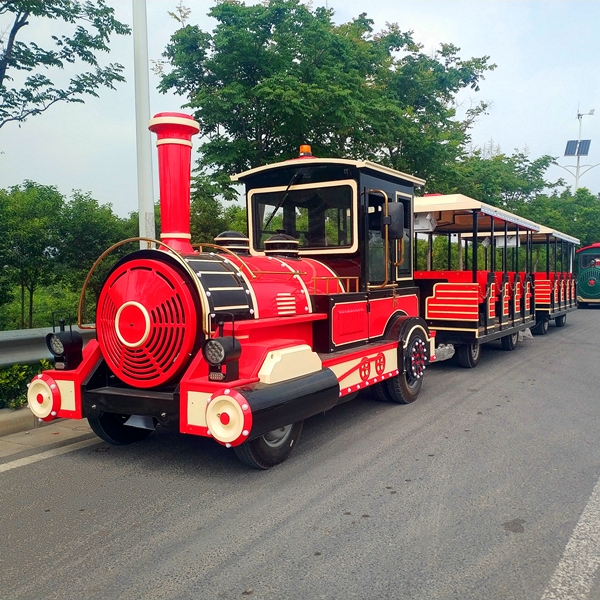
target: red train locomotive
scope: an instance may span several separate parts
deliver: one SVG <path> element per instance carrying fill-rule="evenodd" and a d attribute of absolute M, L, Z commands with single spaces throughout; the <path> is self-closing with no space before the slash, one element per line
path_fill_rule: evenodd
<path fill-rule="evenodd" d="M 55 357 L 55 368 L 33 379 L 28 392 L 28 405 L 39 419 L 86 418 L 97 435 L 115 445 L 144 439 L 158 424 L 186 433 L 209 437 L 234 450 L 242 461 L 255 468 L 268 468 L 287 458 L 299 439 L 304 419 L 327 410 L 369 386 L 383 400 L 403 403 L 414 402 L 420 390 L 425 367 L 434 354 L 434 335 L 419 314 L 419 293 L 413 279 L 413 190 L 425 181 L 367 161 L 316 158 L 303 146 L 299 158 L 249 170 L 233 178 L 246 185 L 249 235 L 225 231 L 212 246 L 195 249 L 190 243 L 189 216 L 191 137 L 198 132 L 198 124 L 183 113 L 160 113 L 149 124 L 158 137 L 162 234 L 158 248 L 135 251 L 116 264 L 104 283 L 95 314 L 97 337 L 84 348 L 75 333 L 63 331 L 50 335 L 48 343 Z"/>

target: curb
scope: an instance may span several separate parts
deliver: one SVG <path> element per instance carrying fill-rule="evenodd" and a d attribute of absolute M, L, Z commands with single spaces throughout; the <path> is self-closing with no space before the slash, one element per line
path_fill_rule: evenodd
<path fill-rule="evenodd" d="M 0 437 L 31 430 L 43 427 L 50 423 L 40 422 L 31 412 L 27 406 L 16 410 L 10 409 L 0 409 Z M 51 423 L 55 423 L 61 419 L 54 419 Z"/>

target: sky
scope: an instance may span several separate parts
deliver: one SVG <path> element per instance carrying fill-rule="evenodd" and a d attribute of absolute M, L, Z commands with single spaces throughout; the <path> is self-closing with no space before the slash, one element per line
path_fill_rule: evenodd
<path fill-rule="evenodd" d="M 433 52 L 442 42 L 459 46 L 461 59 L 489 55 L 497 70 L 486 73 L 479 92 L 463 91 L 458 98 L 463 108 L 483 100 L 491 104 L 487 115 L 480 117 L 471 132 L 474 147 L 482 147 L 492 140 L 506 155 L 526 148 L 532 160 L 546 154 L 557 157 L 561 167 L 550 167 L 546 179 L 564 178 L 568 185 L 574 185 L 574 157 L 563 157 L 567 141 L 579 138 L 579 114 L 596 110 L 596 114 L 582 116 L 582 139 L 592 139 L 589 156 L 581 159 L 580 186 L 600 194 L 600 165 L 586 173 L 584 165 L 600 164 L 600 3 L 596 0 L 370 0 L 312 0 L 312 7 L 326 4 L 335 11 L 335 22 L 344 23 L 364 12 L 373 20 L 376 33 L 394 21 L 405 31 L 410 30 L 426 52 Z M 9 124 L 0 129 L 0 189 L 20 184 L 26 179 L 56 187 L 68 197 L 74 189 L 89 193 L 101 203 L 109 203 L 120 217 L 138 209 L 132 36 L 116 36 L 111 42 L 112 53 L 100 60 L 123 63 L 127 82 L 112 90 L 101 90 L 99 98 L 87 97 L 85 104 L 60 104 L 20 125 Z M 178 0 L 147 0 L 149 59 L 158 60 L 177 24 L 167 13 L 174 10 Z M 157 93 L 158 75 L 150 74 L 150 113 L 180 110 L 185 98 Z M 210 32 L 216 23 L 205 15 L 215 1 L 188 0 L 183 3 L 192 9 L 190 22 Z M 120 21 L 132 24 L 132 0 L 108 0 Z M 37 41 L 56 31 L 47 25 L 41 27 L 33 21 L 26 34 Z M 156 153 L 153 145 L 155 200 L 158 196 Z"/>

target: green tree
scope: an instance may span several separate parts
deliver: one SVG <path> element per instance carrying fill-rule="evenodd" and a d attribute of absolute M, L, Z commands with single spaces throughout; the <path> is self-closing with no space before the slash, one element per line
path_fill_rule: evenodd
<path fill-rule="evenodd" d="M 42 185 L 27 180 L 23 185 L 13 187 L 8 190 L 0 190 L 0 219 L 3 223 L 6 237 L 0 267 L 6 271 L 20 291 L 21 319 L 21 328 L 32 327 L 33 317 L 34 293 L 38 287 L 52 282 L 55 278 L 55 269 L 60 241 L 58 225 L 60 213 L 64 202 L 63 197 L 55 187 Z"/>
<path fill-rule="evenodd" d="M 544 177 L 548 169 L 556 159 L 547 155 L 532 160 L 526 150 L 518 151 L 511 155 L 496 153 L 486 157 L 484 151 L 477 150 L 471 154 L 462 158 L 452 166 L 452 175 L 441 191 L 445 193 L 461 193 L 487 203 L 521 214 L 524 206 L 545 191 L 557 190 L 565 185 L 562 178 L 552 183 Z"/>
<path fill-rule="evenodd" d="M 540 194 L 522 207 L 519 214 L 537 222 L 571 235 L 580 239 L 582 247 L 600 240 L 600 195 L 594 195 L 586 188 L 579 188 L 573 196 L 569 190 L 550 195 Z"/>
<path fill-rule="evenodd" d="M 58 226 L 60 242 L 57 254 L 57 259 L 60 265 L 61 280 L 72 290 L 79 292 L 91 267 L 99 256 L 113 244 L 128 237 L 127 222 L 113 213 L 111 205 L 101 205 L 87 193 L 75 190 L 70 200 L 63 205 Z M 125 248 L 105 258 L 94 273 L 89 283 L 89 289 L 97 301 L 103 282 L 110 269 L 122 254 L 132 249 Z"/>
<path fill-rule="evenodd" d="M 130 33 L 128 26 L 115 19 L 113 9 L 102 0 L 80 2 L 75 0 L 0 0 L 0 16 L 8 14 L 11 22 L 6 30 L 0 31 L 0 128 L 11 121 L 22 122 L 29 117 L 42 113 L 58 102 L 83 102 L 82 96 L 87 95 L 97 96 L 97 90 L 102 87 L 114 88 L 114 83 L 124 81 L 122 74 L 123 66 L 116 62 L 101 67 L 96 56 L 100 52 L 109 52 L 109 41 L 112 34 L 122 35 Z M 53 35 L 43 48 L 40 42 L 20 40 L 29 24 L 43 19 L 59 22 L 61 27 L 72 27 L 71 35 Z M 48 74 L 55 72 L 63 79 L 60 71 L 70 64 L 82 64 L 84 70 L 71 77 L 65 86 L 56 85 Z M 11 87 L 16 80 L 20 82 L 16 87 Z M 29 74 L 22 79 L 22 72 Z"/>
<path fill-rule="evenodd" d="M 444 163 L 459 156 L 472 121 L 485 107 L 474 108 L 463 122 L 456 120 L 454 101 L 457 92 L 466 87 L 476 89 L 485 71 L 492 68 L 487 57 L 461 61 L 456 47 L 444 44 L 434 56 L 424 55 L 410 32 L 401 32 L 396 24 L 375 35 L 372 21 L 363 14 L 348 23 L 337 26 L 332 22 L 333 10 L 321 7 L 313 9 L 297 0 L 273 0 L 248 7 L 235 0 L 218 2 L 208 13 L 218 22 L 212 34 L 202 31 L 198 26 L 185 25 L 175 32 L 163 55 L 172 68 L 163 77 L 159 88 L 164 92 L 172 90 L 186 97 L 207 140 L 201 147 L 199 165 L 207 173 L 228 174 L 296 155 L 299 144 L 310 142 L 316 155 L 373 158 L 393 167 L 442 178 Z M 220 178 L 221 191 L 230 185 Z"/>
<path fill-rule="evenodd" d="M 6 218 L 8 207 L 8 200 L 5 194 L 0 193 L 0 308 L 11 301 L 13 296 L 12 291 L 13 285 L 8 268 L 7 259 L 6 259 L 9 247 L 8 244 L 8 228 Z"/>

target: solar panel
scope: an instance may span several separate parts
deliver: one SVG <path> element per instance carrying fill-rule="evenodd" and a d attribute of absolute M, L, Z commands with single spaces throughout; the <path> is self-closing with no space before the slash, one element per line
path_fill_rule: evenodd
<path fill-rule="evenodd" d="M 581 140 L 581 141 L 578 148 L 577 153 L 578 156 L 587 156 L 590 148 L 591 140 Z"/>
<path fill-rule="evenodd" d="M 576 156 L 577 152 L 578 140 L 571 140 L 567 142 L 567 145 L 565 151 L 564 156 Z"/>

